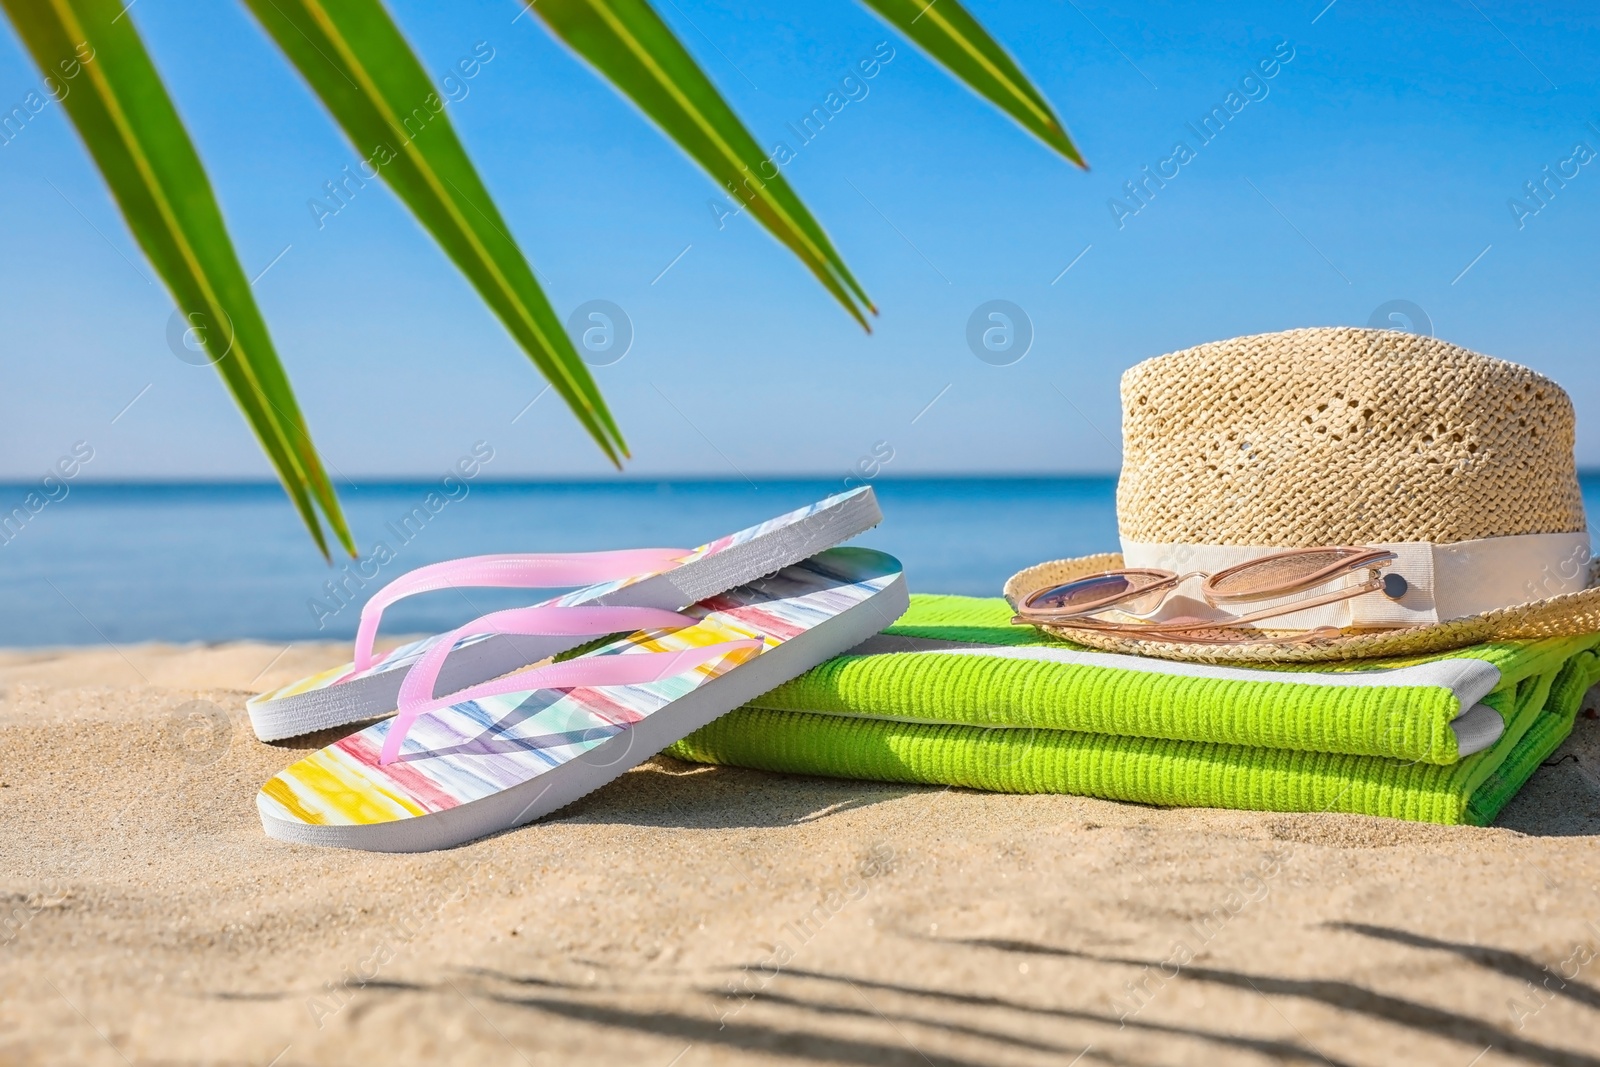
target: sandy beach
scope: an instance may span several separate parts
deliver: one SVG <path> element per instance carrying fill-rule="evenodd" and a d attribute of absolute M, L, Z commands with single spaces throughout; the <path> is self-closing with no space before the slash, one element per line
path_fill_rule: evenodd
<path fill-rule="evenodd" d="M 253 803 L 259 783 L 328 736 L 272 746 L 255 741 L 242 714 L 245 696 L 343 660 L 342 645 L 215 645 L 0 653 L 0 894 L 0 1062 L 8 1064 L 550 1064 L 580 1061 L 670 1067 L 723 1063 L 964 1064 L 1600 1064 L 1600 723 L 1591 715 L 1491 829 L 1445 828 L 1356 817 L 1156 809 L 1064 796 L 1023 797 L 770 775 L 656 759 L 548 821 L 443 853 L 399 857 L 295 847 L 263 837 Z"/>

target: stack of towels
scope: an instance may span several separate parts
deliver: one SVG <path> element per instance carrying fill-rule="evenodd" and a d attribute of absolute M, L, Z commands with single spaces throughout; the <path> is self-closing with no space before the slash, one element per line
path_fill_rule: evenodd
<path fill-rule="evenodd" d="M 1152 804 L 1301 812 L 1349 812 L 1449 824 L 1487 824 L 1570 732 L 1585 691 L 1600 678 L 1600 635 L 1488 643 L 1432 655 L 1336 664 L 1224 667 L 1095 652 L 1011 623 L 1012 610 L 1004 600 L 921 595 L 899 622 L 874 639 L 711 723 L 667 751 L 683 759 L 785 772 L 956 786 L 1016 793 L 1069 793 Z"/>

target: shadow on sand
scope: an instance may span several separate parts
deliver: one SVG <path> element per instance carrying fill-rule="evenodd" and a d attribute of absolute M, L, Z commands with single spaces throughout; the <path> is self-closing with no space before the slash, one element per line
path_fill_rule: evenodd
<path fill-rule="evenodd" d="M 1600 1067 L 1600 1058 L 1524 1039 L 1517 1033 L 1472 1016 L 1372 990 L 1349 981 L 1332 979 L 1296 979 L 1217 968 L 1185 965 L 1176 979 L 1237 988 L 1266 997 L 1285 996 L 1312 1001 L 1372 1020 L 1383 1021 L 1478 1048 L 1490 1046 L 1506 1054 L 1549 1067 Z M 994 938 L 944 941 L 1006 952 L 1049 956 L 1152 969 L 1163 967 L 1161 960 L 1102 955 L 1023 941 Z M 1354 932 L 1427 949 L 1437 949 L 1463 955 L 1468 948 L 1386 928 L 1331 924 Z M 1530 967 L 1545 974 L 1533 960 L 1508 952 L 1489 950 L 1497 971 L 1521 983 L 1523 970 Z M 1585 992 L 1571 998 L 1590 1007 L 1594 991 L 1583 986 Z"/>

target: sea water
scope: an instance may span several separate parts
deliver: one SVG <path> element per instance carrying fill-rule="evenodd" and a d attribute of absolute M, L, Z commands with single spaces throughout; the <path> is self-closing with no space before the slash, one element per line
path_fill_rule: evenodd
<path fill-rule="evenodd" d="M 325 563 L 277 484 L 131 485 L 73 484 L 64 498 L 50 502 L 0 546 L 0 646 L 86 645 L 107 642 L 350 639 L 365 599 L 385 582 L 414 567 L 464 555 L 660 546 L 690 547 L 840 491 L 839 480 L 505 483 L 386 483 L 339 487 L 360 556 Z M 1112 477 L 879 479 L 874 485 L 886 519 L 855 543 L 891 552 L 903 562 L 911 590 L 996 597 L 1009 574 L 1037 562 L 1115 549 L 1115 481 Z M 488 611 L 528 603 L 527 592 L 461 589 L 402 600 L 385 614 L 386 634 L 438 632 Z M 0 511 L 19 504 L 32 486 L 0 484 Z M 1588 513 L 1600 514 L 1600 475 L 1584 476 Z"/>
<path fill-rule="evenodd" d="M 65 497 L 47 504 L 0 546 L 0 646 L 86 645 L 105 642 L 350 639 L 365 599 L 384 583 L 414 567 L 463 555 L 695 545 L 838 492 L 839 480 L 510 483 L 388 483 L 338 487 L 360 556 L 325 563 L 277 484 L 129 485 L 73 483 Z M 874 484 L 886 519 L 855 543 L 890 552 L 902 561 L 912 591 L 997 596 L 1008 575 L 1035 562 L 1115 549 L 1114 478 L 881 479 Z M 384 633 L 438 632 L 491 610 L 528 603 L 525 591 L 462 590 L 431 593 L 402 601 L 384 614 Z M 31 486 L 0 484 L 0 511 L 21 503 Z"/>

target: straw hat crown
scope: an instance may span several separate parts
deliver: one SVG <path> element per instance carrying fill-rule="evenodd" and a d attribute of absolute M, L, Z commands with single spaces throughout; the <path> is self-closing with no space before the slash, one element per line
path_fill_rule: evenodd
<path fill-rule="evenodd" d="M 1414 542 L 1444 543 L 1520 534 L 1581 532 L 1587 527 L 1574 461 L 1574 411 L 1569 395 L 1554 382 L 1529 369 L 1423 336 L 1372 328 L 1309 328 L 1207 344 L 1141 362 L 1122 376 L 1124 463 L 1116 497 L 1122 538 L 1138 542 L 1300 547 L 1317 545 Z"/>

